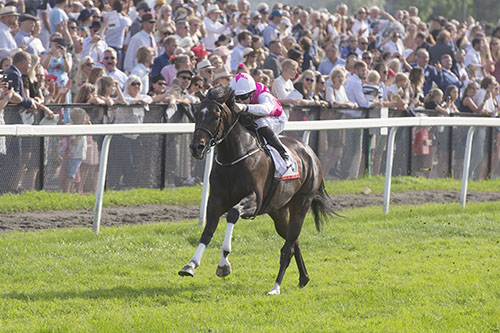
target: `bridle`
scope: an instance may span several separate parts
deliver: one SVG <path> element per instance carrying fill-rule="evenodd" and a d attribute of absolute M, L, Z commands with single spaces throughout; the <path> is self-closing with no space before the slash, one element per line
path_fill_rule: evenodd
<path fill-rule="evenodd" d="M 208 144 L 208 146 L 212 147 L 217 145 L 224 141 L 233 129 L 239 120 L 240 116 L 240 113 L 238 113 L 235 119 L 227 131 L 224 133 L 222 126 L 222 116 L 217 116 L 217 125 L 214 133 L 208 129 L 202 126 L 197 126 L 194 132 L 198 131 L 198 130 L 206 132 L 210 137 Z M 226 104 L 222 104 L 214 100 L 209 101 L 204 102 L 206 103 L 215 103 L 220 112 L 224 112 L 227 114 L 231 113 Z"/>

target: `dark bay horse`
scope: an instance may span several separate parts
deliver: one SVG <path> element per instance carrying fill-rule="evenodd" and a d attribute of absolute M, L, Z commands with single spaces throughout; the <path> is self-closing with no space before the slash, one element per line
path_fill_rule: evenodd
<path fill-rule="evenodd" d="M 285 243 L 281 249 L 280 266 L 275 284 L 269 294 L 279 294 L 281 282 L 293 255 L 299 270 L 299 286 L 304 287 L 310 280 L 302 256 L 298 240 L 306 214 L 311 206 L 318 232 L 323 222 L 333 213 L 333 203 L 324 188 L 320 161 L 309 146 L 294 138 L 284 137 L 281 140 L 291 151 L 298 163 L 300 178 L 284 180 L 280 181 L 271 200 L 266 204 L 266 196 L 270 190 L 274 175 L 274 166 L 271 159 L 262 148 L 255 134 L 244 126 L 241 120 L 244 116 L 235 108 L 233 90 L 220 85 L 210 89 L 205 100 L 195 108 L 196 125 L 190 148 L 194 158 L 203 159 L 208 148 L 216 145 L 216 162 L 210 176 L 210 192 L 207 211 L 207 222 L 202 234 L 197 250 L 188 264 L 179 271 L 180 276 L 194 276 L 194 269 L 200 265 L 201 258 L 206 247 L 210 242 L 222 215 L 227 212 L 227 227 L 222 250 L 222 256 L 216 272 L 218 276 L 223 277 L 231 274 L 231 267 L 228 258 L 230 252 L 233 228 L 239 217 L 248 218 L 263 214 L 269 214 L 273 220 L 278 234 L 285 239 Z"/>

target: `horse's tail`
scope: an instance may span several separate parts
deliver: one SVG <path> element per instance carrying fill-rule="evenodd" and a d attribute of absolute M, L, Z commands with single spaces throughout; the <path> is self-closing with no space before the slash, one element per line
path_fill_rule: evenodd
<path fill-rule="evenodd" d="M 334 212 L 334 203 L 331 197 L 327 194 L 325 187 L 323 179 L 320 186 L 313 200 L 311 206 L 314 217 L 316 228 L 318 232 L 320 232 L 324 223 L 331 217 L 334 215 L 341 216 Z"/>

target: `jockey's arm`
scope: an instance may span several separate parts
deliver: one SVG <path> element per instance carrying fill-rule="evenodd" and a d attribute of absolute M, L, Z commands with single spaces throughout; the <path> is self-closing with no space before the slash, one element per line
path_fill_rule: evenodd
<path fill-rule="evenodd" d="M 264 93 L 259 96 L 259 104 L 251 104 L 247 105 L 248 107 L 247 112 L 253 115 L 263 117 L 261 116 L 266 116 L 270 114 L 273 110 L 274 108 L 274 103 L 273 96 L 268 93 Z"/>

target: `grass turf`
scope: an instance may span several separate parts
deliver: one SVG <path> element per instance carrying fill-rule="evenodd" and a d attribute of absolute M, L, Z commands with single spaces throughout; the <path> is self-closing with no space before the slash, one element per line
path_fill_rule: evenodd
<path fill-rule="evenodd" d="M 298 289 L 298 272 L 293 259 L 282 285 L 282 295 L 277 297 L 265 296 L 273 284 L 278 269 L 279 251 L 283 242 L 276 233 L 269 217 L 260 217 L 253 221 L 241 221 L 236 225 L 230 259 L 233 265 L 233 274 L 225 279 L 216 278 L 215 272 L 224 235 L 225 222 L 221 224 L 193 279 L 177 277 L 177 272 L 194 253 L 201 231 L 194 221 L 105 228 L 96 236 L 88 229 L 47 230 L 37 232 L 1 234 L 0 240 L 0 328 L 5 331 L 139 331 L 208 331 L 212 332 L 285 331 L 495 331 L 500 329 L 499 311 L 500 307 L 500 260 L 498 256 L 500 229 L 500 203 L 470 203 L 464 211 L 458 204 L 430 204 L 418 206 L 394 206 L 388 216 L 375 207 L 345 211 L 346 218 L 332 219 L 321 234 L 315 231 L 312 217 L 308 216 L 300 239 L 305 262 L 312 280 L 306 288 Z"/>

